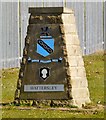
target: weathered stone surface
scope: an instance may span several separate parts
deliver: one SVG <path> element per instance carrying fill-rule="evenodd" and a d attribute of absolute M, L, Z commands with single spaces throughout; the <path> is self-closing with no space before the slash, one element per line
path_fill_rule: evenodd
<path fill-rule="evenodd" d="M 21 87 L 22 82 L 20 78 L 17 83 L 17 88 L 20 89 Z"/>
<path fill-rule="evenodd" d="M 72 67 L 84 67 L 84 62 L 82 57 L 80 56 L 68 56 L 68 59 L 70 63 L 69 66 Z"/>
<path fill-rule="evenodd" d="M 69 59 L 70 65 L 69 63 L 70 67 L 77 67 L 78 65 L 77 57 L 75 56 L 71 56 L 73 57 L 68 57 Z"/>
<path fill-rule="evenodd" d="M 80 83 L 79 78 L 75 76 L 71 76 L 71 81 L 70 79 L 72 86 L 72 88 L 79 88 L 80 87 Z"/>
<path fill-rule="evenodd" d="M 82 51 L 80 45 L 79 39 L 77 34 L 77 30 L 76 28 L 74 15 L 71 14 L 70 16 L 67 14 L 62 14 L 63 24 L 60 28 L 61 28 L 61 32 L 64 36 L 65 40 L 67 57 L 67 62 L 69 63 L 68 72 L 69 70 L 68 75 L 70 79 L 70 81 L 69 79 L 71 85 L 70 96 L 71 94 L 73 104 L 78 106 L 81 107 L 87 102 L 90 102 L 88 86 L 88 83 L 86 77 L 86 72 L 84 66 L 84 64 L 82 56 Z M 69 21 L 68 17 L 69 18 L 71 17 L 73 18 Z"/>
<path fill-rule="evenodd" d="M 68 52 L 69 50 L 68 55 L 68 57 L 73 56 L 78 56 L 82 55 L 82 52 L 80 46 L 72 45 L 66 45 L 66 48 Z"/>
<path fill-rule="evenodd" d="M 85 68 L 83 67 L 77 67 L 78 74 L 76 75 L 79 77 L 86 77 L 86 75 Z"/>
<path fill-rule="evenodd" d="M 45 21 L 45 24 L 62 24 L 63 22 L 60 15 L 46 15 L 48 16 L 42 15 L 44 16 L 38 15 L 32 15 L 30 21 L 29 19 L 29 24 L 43 24 Z"/>
<path fill-rule="evenodd" d="M 88 86 L 88 82 L 86 76 L 86 72 L 84 66 L 84 62 L 82 56 L 82 51 L 81 49 L 77 31 L 76 27 L 76 23 L 74 13 L 72 10 L 61 7 L 59 8 L 30 8 L 29 11 L 31 14 L 27 31 L 27 35 L 25 39 L 25 47 L 23 53 L 23 57 L 20 70 L 16 93 L 15 95 L 15 99 L 23 99 L 25 100 L 30 99 L 34 100 L 33 105 L 39 106 L 43 106 L 41 105 L 44 104 L 52 106 L 62 106 L 70 105 L 68 106 L 75 105 L 81 107 L 87 102 L 90 102 Z M 43 27 L 46 26 L 50 28 L 50 32 L 55 40 L 55 52 L 46 58 L 42 58 L 44 57 L 38 55 L 35 51 L 35 46 L 34 46 L 37 42 L 38 36 L 40 36 L 42 26 Z M 51 74 L 52 76 L 47 80 L 49 81 L 41 81 L 41 80 L 38 75 L 38 71 L 37 69 L 43 65 L 45 64 L 43 64 L 28 64 L 28 63 L 27 59 L 29 55 L 35 59 L 45 59 L 43 60 L 49 59 L 62 57 L 64 59 L 63 60 L 62 64 L 58 64 L 52 63 L 54 64 L 46 64 L 44 65 L 47 67 L 51 68 Z M 55 84 L 56 81 L 58 84 L 62 84 L 61 83 L 65 85 L 64 92 L 64 93 L 60 92 L 60 93 L 51 92 L 53 93 L 48 92 L 46 93 L 42 92 L 40 93 L 33 93 L 35 92 L 29 93 L 25 93 L 23 88 L 24 84 L 51 84 Z M 66 100 L 61 100 L 61 99 L 65 99 Z M 55 100 L 58 99 L 60 100 Z"/>
<path fill-rule="evenodd" d="M 69 67 L 70 72 L 70 76 L 73 77 L 78 76 L 78 71 L 76 67 Z"/>
<path fill-rule="evenodd" d="M 81 88 L 88 87 L 88 83 L 86 77 L 78 77 L 74 76 L 76 77 L 71 77 L 71 80 L 72 88 Z"/>
<path fill-rule="evenodd" d="M 80 87 L 88 87 L 88 83 L 86 77 L 82 78 L 84 77 L 81 77 L 80 82 Z"/>
<path fill-rule="evenodd" d="M 85 97 L 87 98 L 83 98 L 73 99 L 73 104 L 77 106 L 78 105 L 80 107 L 84 106 L 86 103 L 90 103 L 91 102 L 89 98 L 90 97 Z"/>
<path fill-rule="evenodd" d="M 67 42 L 65 43 L 68 45 L 80 45 L 79 38 L 78 40 L 78 35 L 73 35 L 69 34 L 65 36 Z"/>
<path fill-rule="evenodd" d="M 64 24 L 75 24 L 75 18 L 74 14 L 62 14 L 61 16 Z"/>
<path fill-rule="evenodd" d="M 88 95 L 89 97 L 89 92 L 87 87 L 84 87 L 80 88 L 72 88 L 72 93 L 73 99 L 74 99 L 78 98 L 76 99 L 80 98 L 78 99 L 85 98 L 83 99 L 87 98 Z"/>
<path fill-rule="evenodd" d="M 78 56 L 76 57 L 77 61 L 77 64 L 79 67 L 84 66 L 84 62 L 82 56 Z"/>
<path fill-rule="evenodd" d="M 76 34 L 77 32 L 76 25 L 74 24 L 63 24 L 64 28 L 65 35 L 66 34 Z"/>
<path fill-rule="evenodd" d="M 15 100 L 18 99 L 19 99 L 20 91 L 20 89 L 16 89 L 15 94 Z"/>

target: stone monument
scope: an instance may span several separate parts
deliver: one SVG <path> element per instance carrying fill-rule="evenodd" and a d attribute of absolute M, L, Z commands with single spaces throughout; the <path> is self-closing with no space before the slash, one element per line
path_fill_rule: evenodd
<path fill-rule="evenodd" d="M 20 70 L 19 74 L 19 78 L 17 84 L 17 88 L 15 94 L 15 100 L 35 100 L 39 101 L 46 100 L 46 101 L 50 100 L 55 102 L 56 100 L 59 101 L 70 101 L 70 104 L 80 107 L 86 103 L 90 102 L 88 86 L 88 83 L 86 78 L 86 74 L 84 66 L 80 44 L 78 37 L 75 20 L 74 12 L 71 10 L 66 8 L 60 7 L 48 7 L 46 8 L 29 8 L 30 17 L 29 19 L 29 23 L 27 31 L 27 35 L 25 39 L 25 46 L 23 52 L 23 56 Z"/>

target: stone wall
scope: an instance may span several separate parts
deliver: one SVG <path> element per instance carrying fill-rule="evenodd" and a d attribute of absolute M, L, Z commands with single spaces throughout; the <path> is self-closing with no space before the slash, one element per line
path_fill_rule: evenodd
<path fill-rule="evenodd" d="M 72 10 L 70 14 L 65 14 L 63 13 L 62 15 L 63 25 L 61 25 L 61 31 L 63 35 L 65 46 L 64 51 L 66 62 L 68 65 L 67 67 L 66 65 L 67 73 L 67 78 L 68 78 L 71 85 L 71 88 L 69 92 L 70 93 L 70 97 L 72 98 L 74 106 L 75 105 L 77 105 L 81 107 L 82 105 L 83 104 L 88 103 L 90 102 L 88 86 L 88 82 L 86 77 L 86 73 L 83 60 L 82 55 L 82 53 L 79 40 L 78 37 L 76 26 L 75 18 L 74 13 Z"/>

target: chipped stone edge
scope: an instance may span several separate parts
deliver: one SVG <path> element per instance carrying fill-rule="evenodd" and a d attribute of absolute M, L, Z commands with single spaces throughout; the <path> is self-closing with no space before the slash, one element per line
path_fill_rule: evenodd
<path fill-rule="evenodd" d="M 28 52 L 30 41 L 30 37 L 28 34 L 25 39 L 25 46 L 23 52 L 23 56 L 20 69 L 19 73 L 19 77 L 17 81 L 17 87 L 15 92 L 14 101 L 17 103 L 20 99 L 20 94 L 22 83 L 22 81 L 24 76 L 25 66 L 27 62 Z"/>

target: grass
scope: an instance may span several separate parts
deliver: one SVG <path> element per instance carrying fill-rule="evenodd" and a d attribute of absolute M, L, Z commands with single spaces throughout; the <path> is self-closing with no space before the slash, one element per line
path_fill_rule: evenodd
<path fill-rule="evenodd" d="M 2 85 L 1 83 L 2 89 L 2 102 L 6 103 L 10 102 L 14 100 L 14 95 L 16 88 L 18 76 L 19 69 L 18 68 L 16 69 L 7 69 L 2 71 Z"/>
<path fill-rule="evenodd" d="M 7 108 L 8 109 L 3 109 L 3 117 L 10 118 L 14 118 L 15 115 L 15 118 L 95 118 L 100 117 L 98 118 L 103 118 L 103 112 L 88 112 L 90 113 L 86 112 L 75 112 L 69 111 L 53 110 L 47 110 L 39 109 L 23 110 L 19 110 L 14 107 L 9 108 L 11 107 Z"/>
<path fill-rule="evenodd" d="M 92 100 L 95 104 L 100 103 L 104 104 L 104 55 L 102 54 L 94 54 L 92 55 L 86 56 L 84 57 L 86 72 L 87 77 L 89 86 L 90 94 L 91 98 L 91 102 Z"/>
<path fill-rule="evenodd" d="M 74 112 L 70 111 L 54 110 L 32 109 L 28 110 L 24 110 L 16 109 L 19 107 L 14 106 L 10 106 L 8 105 L 7 107 L 3 107 L 2 112 L 2 117 L 5 118 L 41 118 L 102 118 L 104 117 L 104 113 L 103 110 L 99 112 Z M 102 53 L 100 54 L 95 54 L 87 56 L 84 56 L 85 65 L 87 76 L 89 86 L 91 101 L 92 99 L 93 104 L 97 105 L 98 104 L 104 104 L 104 57 Z M 16 87 L 18 77 L 18 73 L 19 69 L 17 68 L 15 69 L 9 69 L 3 70 L 2 75 L 2 85 L 1 83 L 2 89 L 2 101 L 0 101 L 0 102 L 5 103 L 12 102 L 14 99 L 14 94 Z"/>

